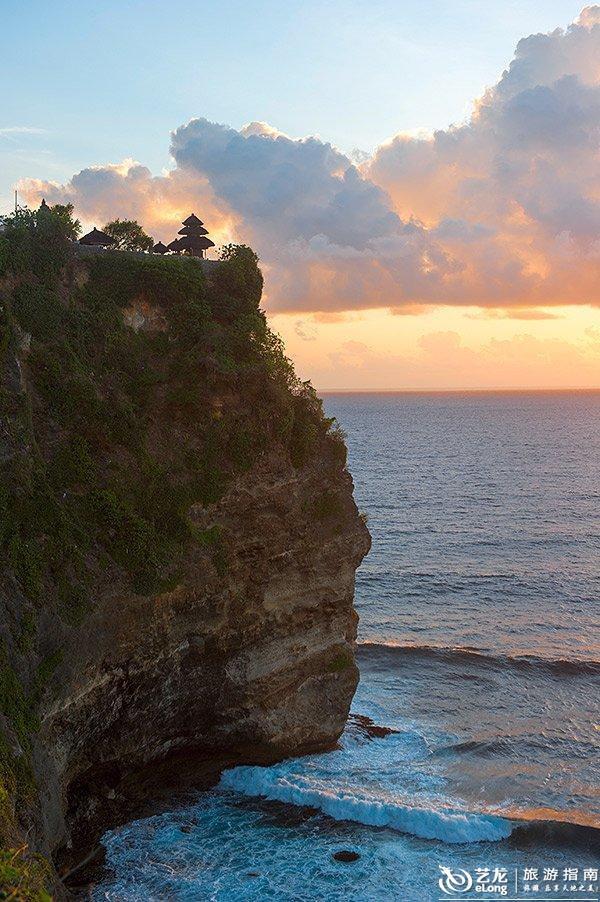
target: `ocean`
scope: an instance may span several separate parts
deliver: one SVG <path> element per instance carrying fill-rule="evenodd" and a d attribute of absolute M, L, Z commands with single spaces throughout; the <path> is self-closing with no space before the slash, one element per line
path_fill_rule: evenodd
<path fill-rule="evenodd" d="M 404 902 L 477 898 L 598 900 L 600 848 L 600 393 L 333 394 L 325 396 L 326 413 L 337 418 L 346 432 L 358 507 L 368 515 L 374 546 L 357 574 L 356 606 L 360 615 L 358 660 L 362 677 L 339 749 L 269 767 L 238 767 L 224 773 L 219 785 L 182 808 L 134 822 L 105 835 L 110 875 L 92 891 L 95 900 L 298 900 L 400 900 Z M 340 850 L 357 851 L 359 859 L 348 864 L 332 858 Z"/>

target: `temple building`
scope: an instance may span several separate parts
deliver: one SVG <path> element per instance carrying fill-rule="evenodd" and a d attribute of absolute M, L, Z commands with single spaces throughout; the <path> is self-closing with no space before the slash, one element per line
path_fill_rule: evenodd
<path fill-rule="evenodd" d="M 110 247 L 116 244 L 116 240 L 104 232 L 99 230 L 94 227 L 92 231 L 83 236 L 79 241 L 80 244 L 90 246 Z"/>
<path fill-rule="evenodd" d="M 157 254 L 163 255 L 168 252 L 168 247 L 160 241 L 152 247 L 152 253 Z"/>
<path fill-rule="evenodd" d="M 216 245 L 207 236 L 208 232 L 203 223 L 193 212 L 182 224 L 183 228 L 177 233 L 182 237 L 175 240 L 168 245 L 168 249 L 175 253 L 183 253 L 192 256 L 203 258 L 207 249 Z"/>
<path fill-rule="evenodd" d="M 181 248 L 179 247 L 180 239 L 174 239 L 167 247 L 168 251 L 176 254 L 181 253 Z"/>

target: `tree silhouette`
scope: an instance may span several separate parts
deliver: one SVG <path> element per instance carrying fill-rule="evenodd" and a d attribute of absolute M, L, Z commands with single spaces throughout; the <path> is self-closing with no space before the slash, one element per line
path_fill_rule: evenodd
<path fill-rule="evenodd" d="M 153 238 L 147 234 L 139 223 L 134 220 L 123 220 L 117 219 L 106 224 L 103 229 L 105 233 L 115 240 L 114 249 L 133 251 L 150 251 L 154 244 Z"/>

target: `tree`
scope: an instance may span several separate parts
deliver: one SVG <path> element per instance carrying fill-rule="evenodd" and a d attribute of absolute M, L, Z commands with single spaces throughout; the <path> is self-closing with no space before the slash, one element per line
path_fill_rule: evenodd
<path fill-rule="evenodd" d="M 65 236 L 71 240 L 76 240 L 79 236 L 81 232 L 81 225 L 79 220 L 74 218 L 74 207 L 72 203 L 66 204 L 55 204 L 50 208 L 51 212 L 57 215 L 64 225 Z"/>
<path fill-rule="evenodd" d="M 133 251 L 147 251 L 151 250 L 154 244 L 153 238 L 146 234 L 141 225 L 136 220 L 123 220 L 117 219 L 108 223 L 104 226 L 103 231 L 116 241 L 115 249 Z"/>
<path fill-rule="evenodd" d="M 45 208 L 33 211 L 21 206 L 15 213 L 3 217 L 4 228 L 0 255 L 3 259 L 0 267 L 3 271 L 8 266 L 16 273 L 33 271 L 41 279 L 53 279 L 68 260 L 70 243 L 76 226 L 69 211 L 65 214 Z"/>
<path fill-rule="evenodd" d="M 230 244 L 222 247 L 220 257 L 221 265 L 215 275 L 218 279 L 219 285 L 240 302 L 237 312 L 241 313 L 243 304 L 249 310 L 254 310 L 258 308 L 261 300 L 263 285 L 263 277 L 259 267 L 259 259 L 256 253 L 248 246 L 241 244 Z"/>

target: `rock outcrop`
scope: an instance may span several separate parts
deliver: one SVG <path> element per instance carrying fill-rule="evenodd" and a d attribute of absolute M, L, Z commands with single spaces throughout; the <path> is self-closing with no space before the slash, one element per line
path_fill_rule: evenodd
<path fill-rule="evenodd" d="M 357 617 L 353 608 L 354 572 L 369 547 L 369 535 L 354 503 L 342 438 L 309 387 L 297 381 L 258 308 L 261 280 L 251 251 L 233 251 L 208 282 L 200 269 L 172 260 L 145 262 L 114 253 L 75 263 L 63 258 L 48 276 L 47 261 L 14 272 L 7 263 L 0 290 L 3 314 L 1 535 L 2 683 L 0 690 L 0 778 L 4 844 L 15 845 L 25 837 L 30 849 L 71 864 L 101 830 L 126 815 L 137 783 L 147 797 L 160 786 L 161 768 L 170 761 L 260 761 L 332 746 L 343 729 L 359 674 L 353 656 Z"/>
<path fill-rule="evenodd" d="M 211 549 L 196 548 L 186 561 L 179 586 L 149 598 L 110 590 L 64 648 L 64 661 L 52 677 L 57 694 L 47 698 L 40 714 L 41 728 L 36 738 L 47 758 L 47 789 L 54 801 L 47 809 L 45 833 L 63 848 L 73 830 L 75 842 L 119 812 L 119 783 L 154 762 L 179 752 L 225 753 L 245 761 L 266 759 L 331 747 L 342 732 L 358 679 L 353 650 L 357 618 L 353 608 L 354 573 L 368 547 L 368 534 L 354 506 L 350 476 L 342 470 L 335 487 L 344 506 L 333 519 L 316 520 L 310 504 L 332 489 L 330 478 L 323 479 L 321 459 L 297 472 L 281 453 L 272 453 L 236 481 L 217 504 L 190 511 L 203 530 L 219 527 L 228 535 L 226 570 L 214 565 Z"/>

